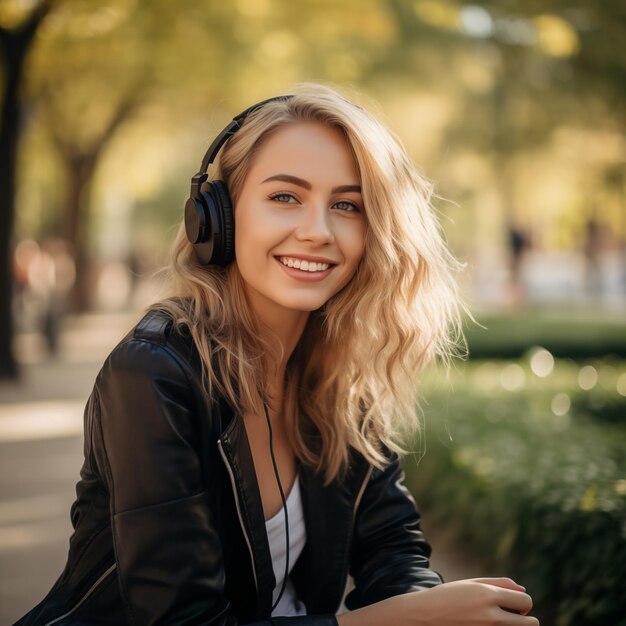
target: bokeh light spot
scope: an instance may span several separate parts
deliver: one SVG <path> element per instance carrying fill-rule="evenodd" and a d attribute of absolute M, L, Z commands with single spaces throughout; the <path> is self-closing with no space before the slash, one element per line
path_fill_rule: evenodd
<path fill-rule="evenodd" d="M 533 352 L 530 359 L 530 367 L 534 374 L 539 377 L 544 378 L 548 376 L 552 373 L 554 366 L 554 358 L 550 352 L 543 348 L 536 348 Z"/>
<path fill-rule="evenodd" d="M 463 30 L 470 36 L 477 38 L 485 38 L 489 36 L 493 33 L 493 21 L 488 11 L 481 6 L 473 5 L 469 5 L 461 8 L 460 19 Z"/>
<path fill-rule="evenodd" d="M 569 57 L 579 51 L 580 45 L 576 31 L 568 21 L 556 15 L 545 14 L 534 18 L 534 24 L 537 31 L 539 47 L 546 53 L 551 56 L 558 57 Z"/>
<path fill-rule="evenodd" d="M 559 416 L 565 415 L 569 410 L 571 406 L 571 401 L 569 395 L 562 392 L 555 395 L 552 400 L 551 405 L 552 412 L 556 415 Z"/>
<path fill-rule="evenodd" d="M 501 371 L 500 378 L 501 387 L 509 391 L 516 391 L 522 389 L 525 383 L 525 373 L 522 367 L 516 363 L 510 363 Z"/>
<path fill-rule="evenodd" d="M 594 366 L 589 365 L 585 365 L 580 371 L 578 375 L 578 383 L 580 387 L 584 390 L 589 390 L 593 389 L 596 385 L 598 381 L 598 373 Z"/>

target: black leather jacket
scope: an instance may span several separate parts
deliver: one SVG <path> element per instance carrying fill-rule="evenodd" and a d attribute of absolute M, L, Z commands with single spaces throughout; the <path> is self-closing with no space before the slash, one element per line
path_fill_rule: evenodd
<path fill-rule="evenodd" d="M 337 626 L 336 617 L 350 572 L 356 585 L 344 600 L 350 611 L 392 596 L 438 585 L 442 579 L 427 567 L 430 548 L 419 529 L 419 517 L 413 498 L 402 483 L 404 476 L 396 455 L 390 455 L 385 471 L 376 471 L 353 449 L 348 477 L 324 488 L 322 478 L 298 462 L 307 542 L 290 575 L 299 598 L 306 606 L 308 616 L 271 618 L 272 593 L 275 583 L 261 499 L 245 428 L 224 400 L 209 401 L 201 386 L 199 361 L 190 338 L 172 330 L 171 318 L 152 310 L 117 346 L 103 365 L 85 409 L 84 461 L 70 518 L 74 527 L 66 568 L 44 600 L 15 624 L 20 626 L 154 624 L 235 626 L 239 624 L 311 626 Z"/>

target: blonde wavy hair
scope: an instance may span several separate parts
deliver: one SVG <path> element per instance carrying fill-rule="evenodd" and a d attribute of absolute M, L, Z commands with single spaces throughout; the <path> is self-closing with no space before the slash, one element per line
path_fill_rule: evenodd
<path fill-rule="evenodd" d="M 341 131 L 354 155 L 360 177 L 367 224 L 365 252 L 353 279 L 321 308 L 311 313 L 303 334 L 288 362 L 285 378 L 284 413 L 288 440 L 299 460 L 323 473 L 326 485 L 346 471 L 350 445 L 380 470 L 386 462 L 383 446 L 403 456 L 408 453 L 400 443 L 419 434 L 418 373 L 437 356 L 446 359 L 456 353 L 462 337 L 459 302 L 454 274 L 459 265 L 446 247 L 431 202 L 434 187 L 417 172 L 398 139 L 372 115 L 327 86 L 308 84 L 300 86 L 289 100 L 271 102 L 250 114 L 240 130 L 226 142 L 208 175 L 226 182 L 235 206 L 245 179 L 260 147 L 281 127 L 300 122 L 321 122 Z M 276 344 L 259 338 L 257 322 L 248 304 L 236 261 L 226 268 L 200 265 L 181 225 L 173 245 L 171 264 L 166 269 L 172 295 L 151 307 L 169 312 L 177 327 L 188 327 L 203 363 L 203 377 L 209 395 L 221 394 L 239 415 L 251 410 L 262 416 L 262 403 L 268 383 L 267 362 L 281 362 Z"/>

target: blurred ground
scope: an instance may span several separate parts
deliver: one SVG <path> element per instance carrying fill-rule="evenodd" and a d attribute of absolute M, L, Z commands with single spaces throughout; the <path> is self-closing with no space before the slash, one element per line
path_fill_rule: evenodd
<path fill-rule="evenodd" d="M 59 342 L 59 356 L 48 361 L 42 339 L 35 334 L 19 336 L 18 349 L 23 365 L 23 377 L 20 383 L 0 383 L 0 624 L 11 624 L 44 596 L 60 573 L 65 562 L 70 532 L 69 510 L 82 461 L 82 415 L 84 405 L 103 359 L 133 324 L 139 314 L 99 314 L 67 319 Z M 429 527 L 426 514 L 425 531 L 434 546 L 433 567 L 449 580 L 480 575 L 477 567 L 461 556 L 436 529 Z"/>

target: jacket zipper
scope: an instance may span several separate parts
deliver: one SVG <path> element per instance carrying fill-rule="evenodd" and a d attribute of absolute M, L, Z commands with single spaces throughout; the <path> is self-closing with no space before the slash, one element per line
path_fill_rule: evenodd
<path fill-rule="evenodd" d="M 368 482 L 373 471 L 373 467 L 374 466 L 370 465 L 367 472 L 359 491 L 357 496 L 353 510 L 353 514 L 352 527 L 351 534 L 352 534 L 355 522 L 356 514 L 359 505 L 363 495 Z"/>
<path fill-rule="evenodd" d="M 116 564 L 114 562 L 93 584 L 88 590 L 72 608 L 68 612 L 46 623 L 44 626 L 50 626 L 68 617 L 78 609 L 93 593 L 97 588 L 116 568 Z"/>
<path fill-rule="evenodd" d="M 230 477 L 238 516 L 241 527 L 249 550 L 253 574 L 255 583 L 255 587 L 258 594 L 258 585 L 257 576 L 254 557 L 250 540 L 246 531 L 243 520 L 240 507 L 238 493 L 237 493 L 235 476 L 223 450 L 221 438 L 217 441 L 219 450 L 225 464 Z"/>

